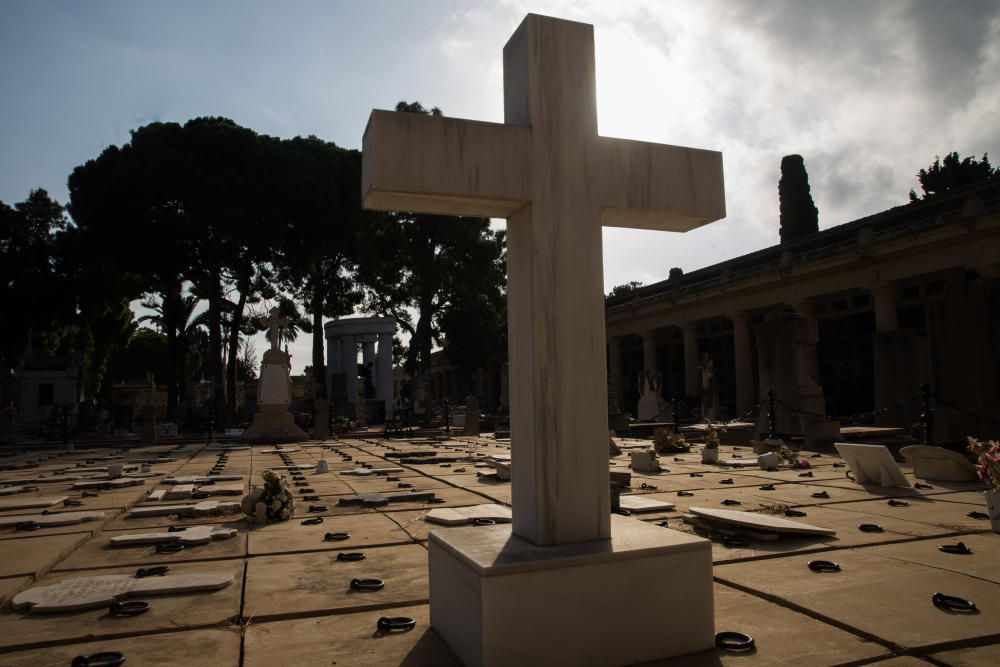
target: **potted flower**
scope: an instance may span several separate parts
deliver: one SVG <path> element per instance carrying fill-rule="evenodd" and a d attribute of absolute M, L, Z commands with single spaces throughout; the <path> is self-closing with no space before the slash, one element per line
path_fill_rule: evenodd
<path fill-rule="evenodd" d="M 263 471 L 262 476 L 264 482 L 263 486 L 253 486 L 248 495 L 243 498 L 241 505 L 241 510 L 247 517 L 249 523 L 260 525 L 272 522 L 283 521 L 290 519 L 294 512 L 294 497 L 285 479 L 270 471 Z"/>
<path fill-rule="evenodd" d="M 992 529 L 996 533 L 1000 533 L 1000 441 L 980 441 L 972 437 L 968 437 L 969 449 L 977 458 L 977 470 L 981 479 L 989 485 L 990 489 L 984 492 Z"/>
<path fill-rule="evenodd" d="M 703 463 L 714 463 L 718 461 L 719 453 L 719 447 L 720 443 L 716 429 L 710 427 L 707 432 L 706 441 L 705 446 L 701 453 Z"/>

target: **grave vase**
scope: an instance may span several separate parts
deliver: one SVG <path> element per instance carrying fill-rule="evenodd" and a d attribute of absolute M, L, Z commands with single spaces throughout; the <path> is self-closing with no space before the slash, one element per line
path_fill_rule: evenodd
<path fill-rule="evenodd" d="M 719 450 L 716 448 L 707 448 L 702 450 L 701 454 L 703 463 L 717 463 L 719 455 Z"/>
<path fill-rule="evenodd" d="M 988 512 L 993 532 L 1000 534 L 1000 492 L 990 491 L 984 492 Z"/>

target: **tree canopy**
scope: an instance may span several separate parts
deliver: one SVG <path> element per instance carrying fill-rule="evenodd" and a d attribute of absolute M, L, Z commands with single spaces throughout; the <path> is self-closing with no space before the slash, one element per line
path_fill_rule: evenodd
<path fill-rule="evenodd" d="M 916 176 L 924 193 L 920 197 L 912 188 L 909 195 L 910 201 L 917 201 L 1000 174 L 1000 167 L 995 169 L 991 166 L 986 153 L 979 162 L 972 156 L 961 159 L 956 151 L 946 155 L 943 160 L 939 157 L 935 157 L 935 161 L 926 169 L 920 169 Z"/>

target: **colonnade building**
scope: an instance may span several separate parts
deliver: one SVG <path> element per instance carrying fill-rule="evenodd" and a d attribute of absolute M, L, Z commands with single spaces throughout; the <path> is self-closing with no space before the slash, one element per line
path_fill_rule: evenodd
<path fill-rule="evenodd" d="M 907 426 L 919 420 L 920 400 L 912 400 L 926 381 L 938 398 L 934 437 L 955 442 L 967 435 L 998 436 L 1000 419 L 1000 179 L 995 178 L 902 206 L 637 289 L 606 301 L 610 395 L 622 411 L 635 415 L 640 371 L 654 368 L 662 374 L 664 399 L 680 394 L 695 402 L 702 393 L 702 355 L 712 359 L 722 414 L 733 418 L 750 412 L 771 387 L 789 405 L 838 417 L 892 408 L 873 417 L 876 424 Z"/>

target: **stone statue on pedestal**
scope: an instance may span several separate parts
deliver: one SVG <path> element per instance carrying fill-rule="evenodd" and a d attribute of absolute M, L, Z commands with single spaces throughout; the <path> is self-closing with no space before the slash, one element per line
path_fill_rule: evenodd
<path fill-rule="evenodd" d="M 245 440 L 258 440 L 272 442 L 290 442 L 307 440 L 308 436 L 294 421 L 293 415 L 288 412 L 288 406 L 291 400 L 290 355 L 280 349 L 280 329 L 288 325 L 287 318 L 281 317 L 277 308 L 271 308 L 270 317 L 263 321 L 269 327 L 271 347 L 263 354 L 257 400 L 259 410 L 254 416 L 253 422 L 244 435 Z"/>

